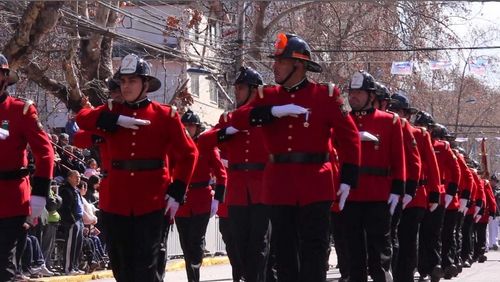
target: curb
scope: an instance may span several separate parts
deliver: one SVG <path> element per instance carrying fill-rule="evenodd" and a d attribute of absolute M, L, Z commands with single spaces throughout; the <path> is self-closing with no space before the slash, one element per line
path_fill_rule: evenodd
<path fill-rule="evenodd" d="M 109 278 L 113 278 L 112 270 L 103 270 L 101 271 L 97 271 L 90 274 L 77 275 L 73 276 L 61 276 L 42 278 L 31 279 L 28 281 L 37 282 L 80 282 L 99 279 Z M 202 266 L 210 266 L 224 264 L 228 264 L 229 260 L 227 256 L 223 256 L 221 257 L 205 257 L 203 260 Z M 177 259 L 167 263 L 166 268 L 166 272 L 171 272 L 183 270 L 185 269 L 185 263 L 183 259 Z"/>

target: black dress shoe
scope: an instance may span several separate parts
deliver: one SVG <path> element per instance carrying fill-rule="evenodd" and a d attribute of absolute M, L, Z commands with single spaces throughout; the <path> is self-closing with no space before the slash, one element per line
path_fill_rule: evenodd
<path fill-rule="evenodd" d="M 430 282 L 430 280 L 431 280 L 429 275 L 420 275 L 418 282 Z"/>
<path fill-rule="evenodd" d="M 462 263 L 462 267 L 465 268 L 470 268 L 471 266 L 471 264 L 466 260 Z"/>
<path fill-rule="evenodd" d="M 478 257 L 478 263 L 484 263 L 487 259 L 488 258 L 484 255 L 482 255 Z"/>
<path fill-rule="evenodd" d="M 452 265 L 445 267 L 444 272 L 444 279 L 450 279 L 457 275 L 458 275 L 458 271 L 457 267 L 453 264 Z"/>

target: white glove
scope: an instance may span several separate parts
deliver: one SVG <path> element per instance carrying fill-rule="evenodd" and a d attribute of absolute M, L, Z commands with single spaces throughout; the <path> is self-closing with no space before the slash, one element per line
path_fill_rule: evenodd
<path fill-rule="evenodd" d="M 240 131 L 232 126 L 230 126 L 225 129 L 225 134 L 228 135 L 232 135 Z"/>
<path fill-rule="evenodd" d="M 280 118 L 286 116 L 296 116 L 298 115 L 307 113 L 309 111 L 305 108 L 294 104 L 289 104 L 285 105 L 279 106 L 274 106 L 271 108 L 271 112 L 273 116 Z"/>
<path fill-rule="evenodd" d="M 32 195 L 30 200 L 31 212 L 31 217 L 33 218 L 40 217 L 46 204 L 46 197 Z"/>
<path fill-rule="evenodd" d="M 0 128 L 0 140 L 4 140 L 8 138 L 9 136 L 9 131 L 2 128 Z"/>
<path fill-rule="evenodd" d="M 474 220 L 476 224 L 482 217 L 483 216 L 478 214 L 474 216 Z"/>
<path fill-rule="evenodd" d="M 228 168 L 228 160 L 226 159 L 222 159 L 221 157 L 221 161 L 224 167 L 227 168 Z"/>
<path fill-rule="evenodd" d="M 451 202 L 453 200 L 454 196 L 447 194 L 445 194 L 445 203 L 444 207 L 447 208 Z"/>
<path fill-rule="evenodd" d="M 345 205 L 345 203 L 350 191 L 350 187 L 348 184 L 342 183 L 341 182 L 339 189 L 338 193 L 337 191 L 337 196 L 340 196 L 339 203 L 339 209 L 342 211 Z"/>
<path fill-rule="evenodd" d="M 439 204 L 437 203 L 431 203 L 429 206 L 429 210 L 430 212 L 434 212 L 437 208 Z"/>
<path fill-rule="evenodd" d="M 389 196 L 387 203 L 390 205 L 390 210 L 389 210 L 391 215 L 393 215 L 396 207 L 399 201 L 400 196 L 396 194 L 392 194 L 392 192 Z"/>
<path fill-rule="evenodd" d="M 217 213 L 219 204 L 219 201 L 215 199 L 213 199 L 211 203 L 210 217 L 212 217 Z"/>
<path fill-rule="evenodd" d="M 402 202 L 402 207 L 404 210 L 406 206 L 412 201 L 413 197 L 411 195 L 407 194 L 406 193 L 403 197 Z"/>
<path fill-rule="evenodd" d="M 166 198 L 166 206 L 165 213 L 166 215 L 169 211 L 170 219 L 171 221 L 175 216 L 176 213 L 179 208 L 179 204 L 174 198 L 167 195 Z"/>
<path fill-rule="evenodd" d="M 149 125 L 151 122 L 148 120 L 146 120 L 138 119 L 126 116 L 120 115 L 117 121 L 117 124 L 125 128 L 133 129 L 135 130 L 139 129 L 138 125 Z"/>
<path fill-rule="evenodd" d="M 458 211 L 463 213 L 464 215 L 467 211 L 467 206 L 468 200 L 466 199 L 462 199 L 461 197 L 460 202 L 460 206 L 458 210 Z"/>
<path fill-rule="evenodd" d="M 477 206 L 474 206 L 474 210 L 475 208 L 474 213 L 475 214 L 473 214 L 475 218 L 477 216 L 481 208 Z"/>

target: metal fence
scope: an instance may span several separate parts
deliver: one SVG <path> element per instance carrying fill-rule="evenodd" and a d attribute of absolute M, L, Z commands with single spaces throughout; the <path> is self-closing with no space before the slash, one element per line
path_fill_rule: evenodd
<path fill-rule="evenodd" d="M 206 241 L 206 250 L 210 252 L 213 255 L 217 253 L 225 253 L 225 245 L 222 239 L 222 237 L 219 231 L 219 216 L 214 217 L 210 218 L 207 228 L 205 239 Z M 179 256 L 183 254 L 180 244 L 179 238 L 179 234 L 175 225 L 172 225 L 170 231 L 167 244 L 167 251 L 169 256 Z"/>

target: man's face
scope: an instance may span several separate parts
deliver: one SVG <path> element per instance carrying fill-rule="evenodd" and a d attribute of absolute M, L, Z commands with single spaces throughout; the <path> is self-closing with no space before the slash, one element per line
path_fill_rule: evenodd
<path fill-rule="evenodd" d="M 280 84 L 284 82 L 284 81 L 287 77 L 292 71 L 295 63 L 297 63 L 295 59 L 285 58 L 281 58 L 277 58 L 276 57 L 273 65 L 273 69 L 275 80 L 276 83 Z"/>
<path fill-rule="evenodd" d="M 7 84 L 8 79 L 8 75 L 6 70 L 0 69 L 0 94 L 5 89 L 3 89 Z"/>
<path fill-rule="evenodd" d="M 235 92 L 236 102 L 238 106 L 239 106 L 246 102 L 247 99 L 250 94 L 250 88 L 248 84 L 238 83 L 239 84 L 235 84 Z"/>
<path fill-rule="evenodd" d="M 78 173 L 74 173 L 76 174 L 72 174 L 68 176 L 68 183 L 74 187 L 75 187 L 80 184 L 80 174 Z"/>
<path fill-rule="evenodd" d="M 146 81 L 143 84 L 143 80 L 140 76 L 134 75 L 123 75 L 120 79 L 120 87 L 122 96 L 125 101 L 130 102 L 134 102 L 138 97 L 139 98 L 144 85 L 144 89 L 147 89 L 148 86 Z"/>
<path fill-rule="evenodd" d="M 111 90 L 109 94 L 110 98 L 111 99 L 118 103 L 123 103 L 124 100 L 121 92 L 119 88 L 117 89 L 112 91 Z"/>
<path fill-rule="evenodd" d="M 352 109 L 355 110 L 363 110 L 363 107 L 368 104 L 369 106 L 368 100 L 369 102 L 370 96 L 370 95 L 367 91 L 358 89 L 354 89 L 350 90 L 348 95 L 349 103 Z"/>
<path fill-rule="evenodd" d="M 193 138 L 195 137 L 198 126 L 195 124 L 185 124 L 185 127 L 192 139 Z"/>

